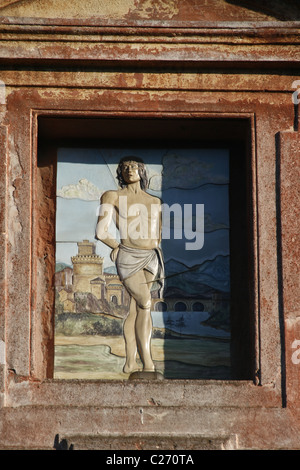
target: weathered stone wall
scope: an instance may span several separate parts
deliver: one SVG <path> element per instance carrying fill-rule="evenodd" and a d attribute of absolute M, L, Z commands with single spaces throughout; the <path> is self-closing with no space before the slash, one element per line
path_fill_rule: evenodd
<path fill-rule="evenodd" d="M 215 0 L 211 2 L 174 1 L 72 2 L 72 12 L 63 2 L 30 0 L 21 2 L 0 1 L 0 60 L 1 64 L 0 143 L 0 289 L 0 448 L 52 448 L 56 434 L 78 448 L 132 449 L 151 448 L 215 448 L 264 449 L 299 448 L 299 364 L 295 361 L 299 337 L 299 139 L 297 106 L 291 101 L 299 71 L 300 16 L 298 7 L 287 2 L 274 2 L 266 9 L 253 1 L 248 9 L 237 1 Z M 249 254 L 253 260 L 249 286 L 253 300 L 252 331 L 254 347 L 254 367 L 252 380 L 221 381 L 101 382 L 53 380 L 54 253 L 55 189 L 55 143 L 50 139 L 73 139 L 75 127 L 81 139 L 94 139 L 97 133 L 97 120 L 145 118 L 171 120 L 181 117 L 188 125 L 193 119 L 227 121 L 217 132 L 230 133 L 229 121 L 247 120 L 251 205 L 251 227 Z M 76 126 L 76 120 L 91 119 L 91 126 Z M 58 118 L 65 120 L 65 125 L 56 124 Z M 215 138 L 212 126 L 209 138 Z"/>
<path fill-rule="evenodd" d="M 0 7 L 2 16 L 41 18 L 78 18 L 82 19 L 91 18 L 102 18 L 109 21 L 114 20 L 170 20 L 183 22 L 198 21 L 271 21 L 275 19 L 290 21 L 299 20 L 299 8 L 294 0 L 286 1 L 275 0 L 268 6 L 257 0 L 251 0 L 246 3 L 242 0 L 197 0 L 197 2 L 189 0 L 146 0 L 110 0 L 87 0 L 83 2 L 79 0 L 73 0 L 72 3 L 64 4 L 58 0 L 1 0 Z"/>

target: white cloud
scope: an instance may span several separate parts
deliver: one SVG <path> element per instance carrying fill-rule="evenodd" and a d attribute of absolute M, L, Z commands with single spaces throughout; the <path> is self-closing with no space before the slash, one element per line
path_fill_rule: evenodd
<path fill-rule="evenodd" d="M 79 180 L 78 184 L 71 184 L 64 186 L 59 190 L 57 192 L 57 196 L 62 198 L 69 199 L 79 199 L 87 201 L 92 201 L 99 200 L 102 194 L 102 191 L 92 183 L 85 178 Z"/>
<path fill-rule="evenodd" d="M 149 189 L 155 191 L 160 191 L 162 188 L 162 175 L 160 174 L 155 174 L 149 177 Z"/>

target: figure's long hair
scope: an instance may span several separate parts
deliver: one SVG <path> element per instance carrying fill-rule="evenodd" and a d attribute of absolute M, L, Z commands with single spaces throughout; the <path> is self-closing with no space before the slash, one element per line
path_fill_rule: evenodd
<path fill-rule="evenodd" d="M 146 170 L 145 165 L 142 159 L 139 158 L 134 156 L 126 156 L 121 159 L 118 166 L 116 171 L 117 175 L 118 183 L 121 188 L 123 188 L 127 186 L 127 184 L 124 180 L 122 174 L 122 166 L 124 162 L 132 161 L 137 163 L 138 165 L 138 170 L 140 178 L 140 183 L 141 189 L 145 191 L 148 187 L 148 178 Z"/>

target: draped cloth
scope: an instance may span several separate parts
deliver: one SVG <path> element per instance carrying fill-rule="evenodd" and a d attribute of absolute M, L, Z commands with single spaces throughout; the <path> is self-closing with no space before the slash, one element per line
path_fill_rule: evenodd
<path fill-rule="evenodd" d="M 160 248 L 156 248 L 150 250 L 134 248 L 120 244 L 118 255 L 116 261 L 116 265 L 119 277 L 122 281 L 125 280 L 131 276 L 144 269 L 152 273 L 155 277 L 154 282 L 157 281 L 159 285 L 159 297 L 161 298 L 164 285 L 164 265 L 162 253 Z"/>

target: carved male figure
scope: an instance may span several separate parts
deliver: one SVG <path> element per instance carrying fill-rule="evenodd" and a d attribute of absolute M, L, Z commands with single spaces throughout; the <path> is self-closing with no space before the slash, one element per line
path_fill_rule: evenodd
<path fill-rule="evenodd" d="M 152 196 L 145 191 L 148 185 L 148 180 L 144 164 L 139 158 L 129 156 L 122 159 L 118 165 L 117 173 L 120 189 L 105 192 L 102 196 L 98 221 L 96 231 L 96 237 L 112 249 L 111 258 L 116 264 L 119 276 L 130 295 L 130 311 L 124 323 L 124 334 L 126 349 L 126 362 L 123 369 L 125 373 L 130 373 L 138 369 L 136 358 L 138 349 L 143 365 L 143 371 L 154 371 L 155 367 L 152 359 L 151 348 L 152 321 L 151 316 L 151 287 L 156 276 L 163 278 L 163 265 L 161 253 L 159 247 L 161 235 L 161 199 Z M 109 233 L 109 226 L 113 219 L 120 234 L 120 243 Z"/>

